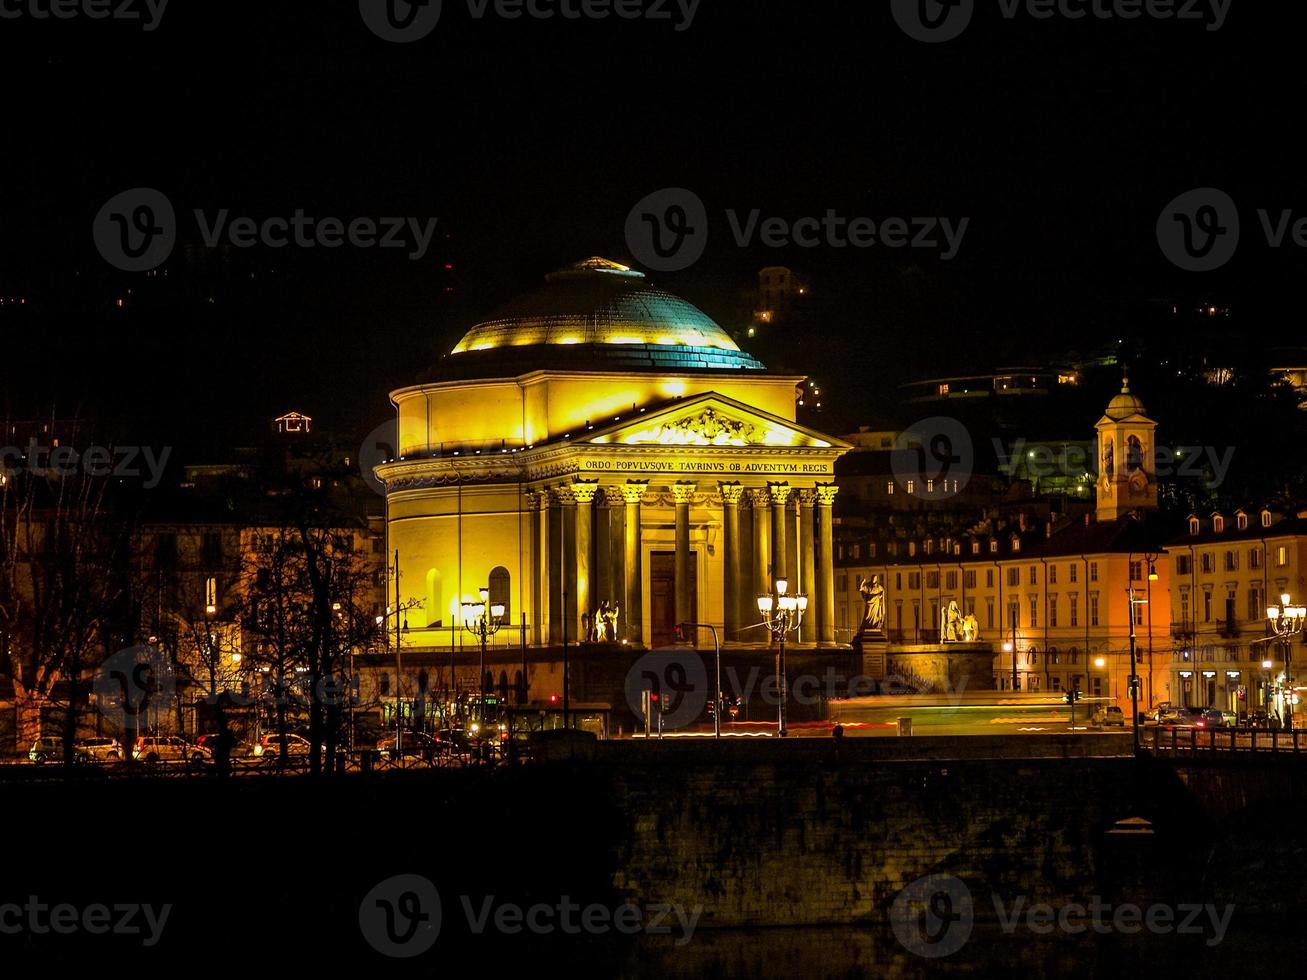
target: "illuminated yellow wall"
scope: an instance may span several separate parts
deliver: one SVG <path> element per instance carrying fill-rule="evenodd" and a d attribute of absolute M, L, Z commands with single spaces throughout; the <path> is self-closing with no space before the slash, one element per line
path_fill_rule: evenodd
<path fill-rule="evenodd" d="M 518 379 L 486 382 L 452 382 L 403 388 L 391 395 L 399 411 L 401 457 L 457 446 L 496 446 L 505 439 L 509 447 L 534 444 L 583 430 L 587 419 L 597 426 L 629 413 L 633 404 L 642 407 L 676 398 L 714 391 L 790 421 L 795 419 L 794 387 L 802 378 L 785 376 L 713 374 L 659 375 L 541 372 Z"/>
<path fill-rule="evenodd" d="M 425 600 L 424 608 L 411 610 L 406 616 L 410 630 L 407 642 L 416 646 L 448 642 L 449 627 L 460 627 L 460 602 L 477 598 L 479 588 L 488 586 L 491 571 L 498 566 L 507 570 L 511 578 L 509 615 L 513 624 L 519 623 L 524 613 L 530 623 L 529 514 L 519 514 L 521 503 L 517 487 L 488 486 L 400 491 L 389 496 L 389 548 L 399 550 L 401 601 Z M 433 569 L 440 573 L 437 608 L 433 608 L 430 593 Z M 444 631 L 438 636 L 423 631 L 440 620 Z"/>

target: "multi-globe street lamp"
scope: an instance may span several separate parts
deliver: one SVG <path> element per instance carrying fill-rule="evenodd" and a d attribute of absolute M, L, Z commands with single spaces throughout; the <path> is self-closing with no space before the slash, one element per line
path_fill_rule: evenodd
<path fill-rule="evenodd" d="M 1294 689 L 1291 660 L 1293 638 L 1303 632 L 1304 624 L 1307 619 L 1307 607 L 1291 605 L 1291 596 L 1286 593 L 1281 595 L 1279 604 L 1266 607 L 1266 614 L 1275 638 L 1280 640 L 1284 654 L 1283 686 L 1281 695 L 1284 727 L 1288 730 L 1293 730 L 1293 711 Z"/>
<path fill-rule="evenodd" d="M 479 640 L 478 709 L 478 724 L 484 729 L 485 675 L 485 661 L 488 639 L 500 630 L 505 612 L 505 606 L 501 603 L 489 603 L 489 589 L 484 587 L 479 590 L 479 601 L 462 603 L 462 624 L 464 629 Z"/>
<path fill-rule="evenodd" d="M 779 695 L 778 714 L 778 736 L 785 737 L 787 733 L 786 724 L 786 705 L 787 699 L 785 661 L 785 647 L 787 634 L 798 630 L 808 605 L 808 597 L 803 594 L 788 594 L 788 579 L 777 578 L 772 593 L 761 594 L 757 598 L 757 606 L 772 637 L 779 641 L 776 669 L 777 685 Z"/>

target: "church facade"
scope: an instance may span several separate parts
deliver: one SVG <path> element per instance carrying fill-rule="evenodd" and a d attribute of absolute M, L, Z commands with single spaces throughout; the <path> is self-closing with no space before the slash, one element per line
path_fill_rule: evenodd
<path fill-rule="evenodd" d="M 419 651 L 466 646 L 460 607 L 486 589 L 491 604 L 504 607 L 499 645 L 542 648 L 588 640 L 648 648 L 672 644 L 679 623 L 714 624 L 726 643 L 766 644 L 755 601 L 780 579 L 811 598 L 799 643 L 836 645 L 833 530 L 834 463 L 850 446 L 796 422 L 796 389 L 803 377 L 770 373 L 700 309 L 650 284 L 640 272 L 596 257 L 552 273 L 544 284 L 477 324 L 420 383 L 392 392 L 400 429 L 396 456 L 375 469 L 386 488 L 388 545 L 399 575 L 390 595 L 404 619 L 403 645 Z"/>

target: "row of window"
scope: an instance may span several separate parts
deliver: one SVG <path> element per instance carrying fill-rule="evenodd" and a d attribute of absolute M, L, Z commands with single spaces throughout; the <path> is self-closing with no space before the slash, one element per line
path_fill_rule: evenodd
<path fill-rule="evenodd" d="M 1041 596 L 1031 594 L 1027 599 L 1028 617 L 1025 623 L 1020 622 L 1021 604 L 1018 600 L 1009 600 L 1002 629 L 1013 627 L 1039 629 L 1040 623 Z M 1076 628 L 1080 626 L 1080 605 L 1078 593 L 1068 593 L 1067 598 L 1067 619 L 1064 625 L 1060 618 L 1061 602 L 1058 594 L 1049 594 L 1048 599 L 1049 628 Z M 1100 594 L 1092 591 L 1088 596 L 1089 627 L 1100 626 Z M 983 626 L 991 631 L 1001 625 L 996 622 L 996 603 L 994 597 L 986 597 Z M 912 619 L 911 628 L 918 631 L 922 629 L 920 600 L 913 600 L 910 604 Z M 944 599 L 944 607 L 937 601 L 930 601 L 930 628 L 934 629 L 939 620 L 941 608 L 946 608 L 950 599 Z M 904 630 L 903 600 L 894 600 L 895 630 Z M 977 616 L 977 600 L 969 596 L 964 603 L 964 615 Z M 1136 625 L 1145 625 L 1145 607 L 1141 604 L 1135 607 Z"/>
<path fill-rule="evenodd" d="M 1212 525 L 1214 533 L 1224 533 L 1226 522 L 1223 515 L 1215 514 L 1212 518 Z M 1242 511 L 1235 514 L 1237 529 L 1241 531 L 1249 528 L 1249 516 Z M 1197 516 L 1191 516 L 1188 521 L 1190 535 L 1198 535 L 1201 531 L 1201 522 Z M 1267 510 L 1262 510 L 1260 517 L 1260 523 L 1263 528 L 1270 528 L 1273 524 L 1273 514 Z"/>
<path fill-rule="evenodd" d="M 960 572 L 956 570 L 927 570 L 924 574 L 925 587 L 929 590 L 939 590 L 942 581 L 944 589 L 952 591 L 958 589 L 959 573 L 965 589 L 976 589 L 979 579 L 979 569 L 965 569 Z M 905 573 L 907 577 L 907 586 L 910 591 L 918 591 L 922 588 L 923 573 L 919 571 L 902 572 L 897 571 L 894 582 L 896 591 L 903 591 Z M 1006 585 L 1010 588 L 1020 587 L 1022 578 L 1021 567 L 1009 566 L 1006 570 Z M 1065 581 L 1070 585 L 1079 582 L 1080 564 L 1072 562 L 1066 565 Z M 1030 586 L 1039 586 L 1039 565 L 1028 566 L 1026 577 Z M 1059 583 L 1058 564 L 1048 564 L 1048 584 L 1054 585 Z M 995 586 L 996 568 L 985 568 L 985 587 L 992 590 Z M 1091 560 L 1088 570 L 1089 582 L 1099 581 L 1099 563 Z M 842 575 L 840 579 L 840 591 L 847 589 L 847 577 Z"/>
<path fill-rule="evenodd" d="M 1201 574 L 1212 574 L 1216 572 L 1217 552 L 1205 551 L 1198 554 L 1198 567 Z M 1228 549 L 1223 552 L 1222 568 L 1226 572 L 1235 572 L 1240 569 L 1241 551 L 1234 549 Z M 1188 576 L 1193 573 L 1194 563 L 1191 555 L 1183 554 L 1176 556 L 1176 571 L 1179 576 Z M 1254 547 L 1247 551 L 1248 568 L 1254 570 L 1262 568 L 1264 563 L 1262 547 Z M 1291 560 L 1291 551 L 1288 545 L 1281 545 L 1276 547 L 1274 555 L 1276 567 L 1287 567 Z"/>
<path fill-rule="evenodd" d="M 1246 591 L 1246 600 L 1247 622 L 1259 622 L 1264 618 L 1266 609 L 1265 594 L 1260 584 L 1254 584 Z M 1211 623 L 1214 619 L 1214 608 L 1215 600 L 1213 590 L 1208 587 L 1200 591 L 1199 609 L 1201 613 L 1201 623 Z M 1230 588 L 1226 591 L 1222 620 L 1231 623 L 1237 622 L 1237 589 Z M 1185 624 L 1193 622 L 1191 599 L 1192 595 L 1190 588 L 1182 587 L 1180 591 L 1180 621 Z"/>

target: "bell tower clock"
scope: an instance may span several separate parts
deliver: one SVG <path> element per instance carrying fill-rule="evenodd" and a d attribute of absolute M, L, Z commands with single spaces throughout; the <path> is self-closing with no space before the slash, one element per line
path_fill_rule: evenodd
<path fill-rule="evenodd" d="M 1113 521 L 1133 511 L 1155 510 L 1158 506 L 1155 435 L 1157 423 L 1147 417 L 1143 401 L 1131 391 L 1127 374 L 1120 393 L 1109 403 L 1105 414 L 1096 425 L 1098 444 L 1097 515 L 1100 521 Z"/>

